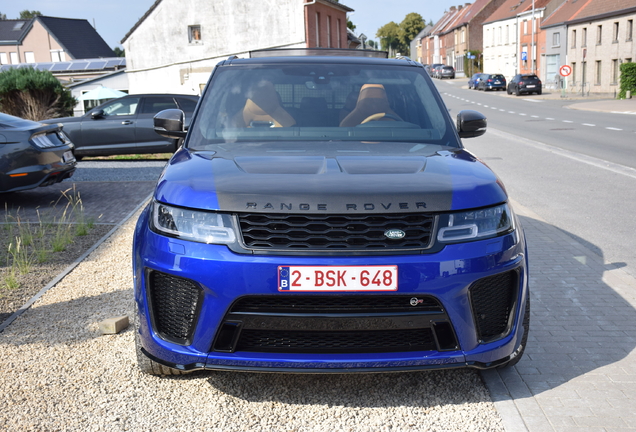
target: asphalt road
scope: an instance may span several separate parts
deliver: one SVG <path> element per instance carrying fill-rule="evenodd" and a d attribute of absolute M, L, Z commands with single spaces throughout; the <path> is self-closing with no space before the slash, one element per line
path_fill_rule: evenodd
<path fill-rule="evenodd" d="M 444 82 L 437 84 L 451 113 L 456 115 L 461 109 L 474 109 L 488 115 L 488 132 L 482 137 L 464 140 L 465 146 L 489 165 L 502 179 L 512 199 L 535 212 L 548 223 L 557 227 L 585 244 L 608 262 L 622 267 L 636 277 L 636 220 L 633 216 L 636 211 L 636 152 L 633 148 L 636 124 L 634 115 L 629 115 L 570 110 L 565 107 L 573 101 L 538 100 L 525 97 L 507 96 L 505 92 L 480 92 L 464 89 Z"/>
<path fill-rule="evenodd" d="M 480 111 L 487 116 L 489 126 L 516 135 L 569 150 L 578 153 L 630 167 L 636 169 L 636 153 L 633 148 L 636 139 L 636 123 L 634 115 L 626 115 L 568 109 L 574 102 L 570 100 L 551 100 L 539 99 L 537 95 L 515 97 L 503 91 L 481 91 L 462 89 L 463 81 L 442 81 L 434 80 L 452 114 L 456 115 L 460 110 L 469 109 Z"/>

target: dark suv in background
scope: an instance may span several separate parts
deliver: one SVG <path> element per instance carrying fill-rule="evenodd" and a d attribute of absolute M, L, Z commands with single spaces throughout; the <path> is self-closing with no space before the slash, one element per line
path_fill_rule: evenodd
<path fill-rule="evenodd" d="M 501 74 L 482 74 L 481 78 L 477 85 L 477 90 L 482 90 L 486 91 L 491 90 L 502 90 L 506 89 L 506 81 L 505 77 Z"/>
<path fill-rule="evenodd" d="M 134 94 L 112 100 L 92 109 L 81 117 L 72 117 L 48 119 L 42 122 L 50 124 L 59 123 L 63 125 L 64 131 L 75 145 L 75 156 L 79 159 L 85 156 L 101 156 L 121 154 L 172 153 L 176 151 L 178 144 L 178 140 L 164 138 L 155 133 L 153 127 L 153 116 L 164 109 L 180 109 L 185 113 L 186 121 L 190 119 L 198 101 L 199 97 L 194 95 L 174 94 Z"/>
<path fill-rule="evenodd" d="M 507 89 L 507 93 L 510 94 L 514 93 L 518 96 L 523 93 L 531 94 L 534 93 L 541 95 L 542 93 L 542 83 L 538 76 L 534 74 L 519 74 L 514 76 L 508 85 Z"/>

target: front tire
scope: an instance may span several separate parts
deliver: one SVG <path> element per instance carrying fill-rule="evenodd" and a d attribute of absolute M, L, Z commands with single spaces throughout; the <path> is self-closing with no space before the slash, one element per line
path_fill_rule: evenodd
<path fill-rule="evenodd" d="M 188 373 L 188 372 L 175 369 L 165 366 L 149 358 L 142 352 L 141 340 L 139 332 L 139 316 L 137 310 L 135 312 L 134 322 L 135 346 L 138 367 L 143 373 L 151 375 L 169 376 L 184 375 Z"/>

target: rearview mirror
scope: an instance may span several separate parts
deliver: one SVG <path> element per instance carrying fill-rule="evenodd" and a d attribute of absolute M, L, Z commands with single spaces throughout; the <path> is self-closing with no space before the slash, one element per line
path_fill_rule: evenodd
<path fill-rule="evenodd" d="M 457 116 L 457 128 L 460 138 L 469 138 L 481 136 L 486 132 L 487 124 L 487 117 L 477 111 L 469 110 L 461 110 Z"/>
<path fill-rule="evenodd" d="M 185 115 L 183 111 L 179 109 L 166 109 L 156 114 L 153 119 L 155 132 L 164 137 L 174 139 L 184 138 L 187 133 L 184 128 Z"/>

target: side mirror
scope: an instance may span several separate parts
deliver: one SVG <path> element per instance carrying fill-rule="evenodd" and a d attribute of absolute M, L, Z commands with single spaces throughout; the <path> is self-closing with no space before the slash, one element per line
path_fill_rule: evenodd
<path fill-rule="evenodd" d="M 487 118 L 482 114 L 476 111 L 470 110 L 461 110 L 457 116 L 457 128 L 460 138 L 469 138 L 481 136 L 486 132 L 487 124 Z"/>
<path fill-rule="evenodd" d="M 174 139 L 184 138 L 186 136 L 187 132 L 184 127 L 185 115 L 183 111 L 179 109 L 168 109 L 159 112 L 154 117 L 154 128 L 155 132 L 164 137 Z"/>
<path fill-rule="evenodd" d="M 93 111 L 91 114 L 91 118 L 93 119 L 97 119 L 105 117 L 104 116 L 104 111 L 100 109 L 100 110 Z"/>

